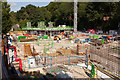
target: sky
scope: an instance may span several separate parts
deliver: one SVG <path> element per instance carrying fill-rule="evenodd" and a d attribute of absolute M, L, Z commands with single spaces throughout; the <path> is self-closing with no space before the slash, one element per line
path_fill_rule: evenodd
<path fill-rule="evenodd" d="M 39 7 L 46 6 L 52 1 L 54 0 L 38 0 L 40 1 L 36 0 L 28 0 L 30 1 L 26 0 L 7 0 L 8 4 L 12 5 L 10 7 L 11 11 L 14 11 L 15 12 L 21 9 L 21 7 L 24 7 L 30 4 L 34 5 L 38 7 L 39 5 Z"/>
<path fill-rule="evenodd" d="M 30 4 L 41 7 L 43 6 L 47 6 L 51 1 L 56 1 L 54 0 L 7 0 L 8 4 L 12 4 L 11 5 L 10 9 L 11 7 L 11 11 L 15 11 L 15 12 L 21 9 L 21 7 L 23 7 L 24 5 L 24 7 L 29 4 Z M 64 1 L 75 1 L 73 0 L 61 0 Z M 85 1 L 83 0 L 76 0 L 79 1 Z M 106 0 L 102 0 L 100 1 L 104 1 Z M 113 0 L 111 1 L 115 1 L 117 0 Z M 60 0 L 56 0 L 58 1 Z M 87 1 L 89 0 L 85 0 Z M 97 1 L 99 0 L 95 0 Z"/>

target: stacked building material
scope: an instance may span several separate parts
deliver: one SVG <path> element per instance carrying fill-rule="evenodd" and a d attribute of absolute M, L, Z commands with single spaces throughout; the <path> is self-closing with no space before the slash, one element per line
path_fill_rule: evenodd
<path fill-rule="evenodd" d="M 26 39 L 26 36 L 18 36 L 18 41 L 20 41 L 20 39 Z"/>
<path fill-rule="evenodd" d="M 32 51 L 30 45 L 31 44 L 25 44 L 24 47 L 24 55 L 27 56 L 25 55 L 29 56 L 32 56 Z"/>
<path fill-rule="evenodd" d="M 37 40 L 36 38 L 31 38 L 33 39 L 20 39 L 20 42 L 25 42 Z"/>

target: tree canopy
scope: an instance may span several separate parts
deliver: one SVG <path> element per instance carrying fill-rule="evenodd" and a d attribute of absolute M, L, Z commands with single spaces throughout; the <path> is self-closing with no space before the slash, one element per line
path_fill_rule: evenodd
<path fill-rule="evenodd" d="M 48 22 L 50 21 L 55 22 L 55 26 L 61 25 L 66 24 L 64 25 L 75 26 L 73 25 L 74 19 L 74 3 L 72 2 L 52 2 L 48 5 L 43 7 L 38 7 L 30 4 L 25 7 L 21 7 L 21 8 L 19 11 L 15 12 L 10 12 L 10 14 L 8 14 L 10 10 L 9 7 L 9 5 L 6 5 L 5 11 L 3 11 L 3 19 L 6 20 L 5 19 L 9 20 L 10 19 L 12 20 L 12 25 L 13 25 L 17 23 L 18 25 L 19 23 L 20 27 L 26 27 L 27 22 L 31 22 L 32 24 L 32 26 L 36 26 L 37 28 L 37 22 L 44 21 L 48 27 Z M 118 24 L 120 21 L 120 2 L 105 2 L 107 3 L 101 2 L 96 3 L 88 2 L 84 3 L 80 2 L 78 2 L 78 21 L 78 30 L 80 30 L 93 29 L 106 31 L 112 29 L 118 29 Z M 3 21 L 4 28 L 10 26 L 11 26 L 11 24 L 4 25 L 7 23 L 11 23 L 10 21 Z M 2 30 L 4 31 L 4 29 Z"/>
<path fill-rule="evenodd" d="M 5 3 L 2 3 L 2 33 L 4 33 L 4 34 L 8 32 L 11 28 L 12 24 L 11 20 L 10 16 L 11 18 L 10 11 L 10 5 L 7 4 L 7 2 L 3 2 Z"/>

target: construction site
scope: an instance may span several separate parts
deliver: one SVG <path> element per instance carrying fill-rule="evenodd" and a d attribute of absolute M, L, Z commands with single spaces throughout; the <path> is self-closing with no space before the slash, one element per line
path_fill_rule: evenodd
<path fill-rule="evenodd" d="M 93 79 L 104 80 L 108 79 L 113 80 L 120 80 L 120 66 L 119 68 L 120 62 L 120 34 L 118 33 L 112 36 L 110 31 L 108 34 L 97 34 L 97 31 L 93 29 L 89 29 L 85 31 L 78 31 L 77 28 L 77 2 L 74 2 L 74 27 L 72 26 L 61 25 L 57 26 L 53 26 L 53 22 L 48 22 L 48 26 L 46 26 L 44 21 L 39 21 L 36 27 L 32 26 L 30 21 L 26 23 L 26 28 L 25 26 L 21 27 L 21 31 L 14 31 L 13 28 L 7 33 L 2 35 L 1 48 L 1 52 L 0 50 L 1 55 L 2 67 L 2 74 L 3 80 L 12 80 L 16 79 L 20 80 L 24 79 L 33 80 L 54 80 L 65 79 L 69 80 L 80 79 L 86 79 L 90 80 Z"/>
<path fill-rule="evenodd" d="M 35 79 L 39 78 L 43 79 L 56 78 L 54 79 L 61 78 L 72 78 L 70 79 L 77 78 L 102 78 L 119 79 L 120 75 L 119 76 L 120 71 L 119 66 L 120 55 L 119 50 L 120 49 L 119 44 L 119 36 L 114 37 L 107 35 L 100 35 L 87 33 L 79 32 L 73 32 L 68 34 L 67 32 L 60 32 L 55 36 L 50 36 L 46 35 L 42 36 L 36 35 L 27 34 L 27 31 L 16 31 L 8 33 L 8 34 L 13 38 L 9 40 L 7 36 L 4 36 L 4 38 L 2 41 L 2 52 L 5 57 L 3 61 L 5 61 L 5 65 L 8 71 L 8 75 L 10 71 L 8 70 L 12 70 L 14 75 L 15 74 L 16 74 L 16 78 L 19 77 L 20 79 L 23 78 Z M 19 36 L 22 35 L 24 36 Z"/>

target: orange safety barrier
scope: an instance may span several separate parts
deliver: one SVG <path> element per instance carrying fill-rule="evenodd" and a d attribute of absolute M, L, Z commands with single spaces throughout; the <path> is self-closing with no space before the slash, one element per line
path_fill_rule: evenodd
<path fill-rule="evenodd" d="M 83 53 L 79 53 L 82 55 L 83 55 Z"/>
<path fill-rule="evenodd" d="M 112 38 L 114 37 L 110 36 L 107 35 L 108 38 Z"/>
<path fill-rule="evenodd" d="M 80 54 L 82 55 L 87 53 L 81 52 Z"/>
<path fill-rule="evenodd" d="M 69 37 L 69 35 L 66 36 Z"/>
<path fill-rule="evenodd" d="M 29 34 L 24 34 L 24 36 L 29 36 Z"/>
<path fill-rule="evenodd" d="M 63 35 L 66 35 L 64 34 L 66 33 L 62 32 Z"/>
<path fill-rule="evenodd" d="M 85 36 L 83 33 L 81 36 Z"/>

